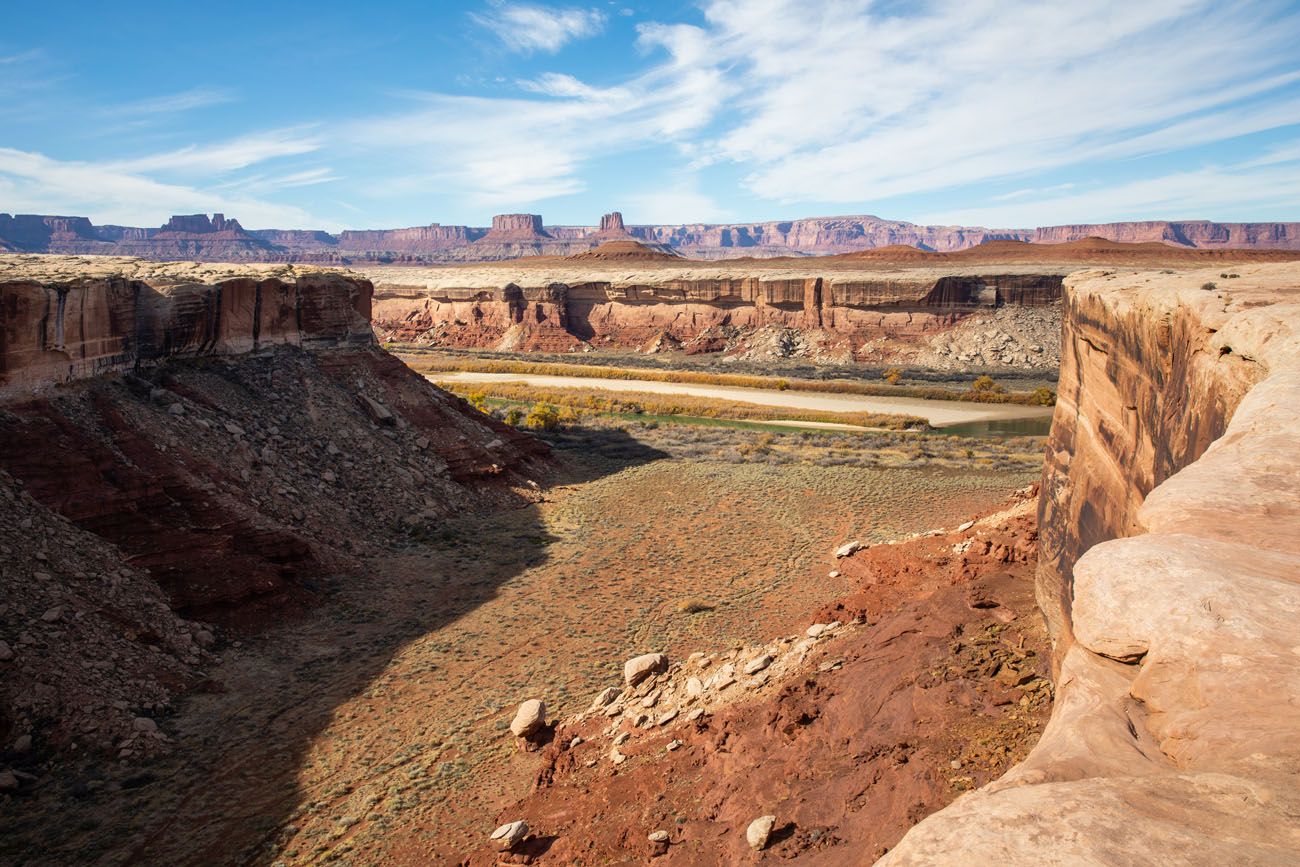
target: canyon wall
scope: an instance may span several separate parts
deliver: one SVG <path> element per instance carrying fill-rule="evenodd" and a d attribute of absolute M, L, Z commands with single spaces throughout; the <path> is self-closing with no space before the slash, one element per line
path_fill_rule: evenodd
<path fill-rule="evenodd" d="M 63 260 L 21 255 L 0 260 L 0 397 L 176 356 L 247 352 L 274 345 L 365 344 L 373 341 L 370 325 L 372 286 L 364 278 L 339 272 L 302 270 L 287 266 L 240 269 L 161 266 L 130 259 Z"/>
<path fill-rule="evenodd" d="M 1300 223 L 1221 223 L 1209 221 L 1155 221 L 997 229 L 966 226 L 929 226 L 865 215 L 723 224 L 626 225 L 620 212 L 611 212 L 593 226 L 545 226 L 540 214 L 495 215 L 490 228 L 440 224 L 394 229 L 346 230 L 335 234 L 309 229 L 242 229 L 237 220 L 203 215 L 176 216 L 160 229 L 94 225 L 85 217 L 0 214 L 0 250 L 72 254 L 119 254 L 171 260 L 310 262 L 377 261 L 422 263 L 488 261 L 543 255 L 568 257 L 615 238 L 633 238 L 654 247 L 698 259 L 830 255 L 904 245 L 929 251 L 950 252 L 998 241 L 1059 243 L 1095 237 L 1124 242 L 1159 242 L 1182 248 L 1300 250 Z"/>
<path fill-rule="evenodd" d="M 1060 273 L 952 273 L 930 272 L 880 274 L 798 271 L 763 273 L 738 270 L 728 273 L 668 265 L 633 265 L 617 270 L 598 264 L 583 268 L 576 264 L 538 274 L 486 271 L 421 273 L 417 271 L 377 270 L 371 276 L 377 283 L 374 324 L 383 339 L 439 345 L 517 350 L 571 351 L 587 345 L 636 348 L 661 339 L 692 352 L 718 351 L 728 339 L 760 329 L 795 329 L 855 353 L 874 340 L 892 337 L 917 337 L 947 330 L 970 314 L 1009 305 L 1051 308 L 1060 298 Z"/>
<path fill-rule="evenodd" d="M 1225 281 L 1217 272 L 1083 272 L 1067 279 L 1061 383 L 1041 492 L 1038 597 L 1054 634 L 1057 690 L 1052 719 L 1032 754 L 998 781 L 955 802 L 914 827 L 880 864 L 1148 864 L 1294 864 L 1300 857 L 1300 834 L 1293 819 L 1300 811 L 1300 650 L 1296 642 L 1300 593 L 1300 270 L 1293 265 L 1256 265 Z"/>

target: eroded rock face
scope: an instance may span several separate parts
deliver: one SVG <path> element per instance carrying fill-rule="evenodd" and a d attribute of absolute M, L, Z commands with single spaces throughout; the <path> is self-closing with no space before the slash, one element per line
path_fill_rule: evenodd
<path fill-rule="evenodd" d="M 1061 863 L 1142 864 L 1161 852 L 1188 864 L 1291 864 L 1300 858 L 1300 838 L 1292 818 L 1300 805 L 1300 737 L 1294 718 L 1300 703 L 1300 655 L 1296 654 L 1295 626 L 1300 609 L 1300 409 L 1300 269 L 1283 264 L 1238 268 L 1239 275 L 1085 272 L 1067 280 L 1066 331 L 1060 394 L 1042 490 L 1039 598 L 1053 628 L 1059 677 L 1052 720 L 1030 756 L 997 781 L 915 826 L 881 864 L 1042 863 L 1045 851 Z"/>
<path fill-rule="evenodd" d="M 708 338 L 725 330 L 744 335 L 771 328 L 818 332 L 813 342 L 853 355 L 882 337 L 914 338 L 945 332 L 968 315 L 1005 305 L 1052 308 L 1059 299 L 1062 273 L 999 273 L 985 269 L 969 273 L 821 271 L 801 267 L 723 270 L 649 250 L 639 258 L 600 257 L 600 249 L 553 268 L 521 270 L 487 267 L 430 271 L 378 269 L 370 274 L 377 284 L 375 324 L 384 339 L 516 351 L 571 351 L 585 344 L 636 349 L 662 337 L 689 350 L 718 351 Z"/>
<path fill-rule="evenodd" d="M 0 397 L 172 357 L 248 352 L 277 345 L 365 345 L 374 341 L 369 324 L 372 288 L 366 279 L 339 271 L 303 270 L 288 266 L 231 267 L 149 263 L 139 260 L 107 257 L 89 259 L 24 256 L 0 256 Z"/>

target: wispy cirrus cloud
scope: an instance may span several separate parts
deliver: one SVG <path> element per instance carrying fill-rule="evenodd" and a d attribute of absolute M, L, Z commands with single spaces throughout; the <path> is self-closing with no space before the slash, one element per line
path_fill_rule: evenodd
<path fill-rule="evenodd" d="M 327 222 L 301 208 L 268 200 L 264 195 L 283 189 L 335 180 L 328 168 L 221 178 L 221 174 L 313 149 L 273 133 L 125 161 L 60 160 L 40 153 L 0 147 L 0 187 L 5 205 L 14 212 L 65 213 L 91 216 L 95 221 L 149 226 L 160 222 L 160 214 L 217 211 L 234 214 L 251 226 L 329 226 Z"/>
<path fill-rule="evenodd" d="M 177 113 L 235 101 L 236 97 L 232 91 L 223 88 L 207 87 L 197 87 L 183 91 L 100 108 L 100 114 L 108 116 L 135 117 Z"/>
<path fill-rule="evenodd" d="M 471 20 L 492 32 L 509 50 L 521 53 L 543 52 L 554 53 L 571 41 L 598 35 L 606 24 L 606 15 L 598 9 L 557 8 L 525 3 L 494 3 L 488 10 L 470 14 Z"/>

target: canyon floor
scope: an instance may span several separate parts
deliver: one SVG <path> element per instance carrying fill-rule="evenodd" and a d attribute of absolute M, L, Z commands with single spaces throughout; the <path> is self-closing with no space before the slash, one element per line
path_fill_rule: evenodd
<path fill-rule="evenodd" d="M 529 793 L 545 757 L 518 751 L 506 727 L 519 701 L 541 696 L 555 719 L 583 710 L 601 688 L 618 684 L 624 659 L 654 649 L 681 660 L 694 651 L 716 653 L 802 630 L 815 610 L 856 591 L 853 578 L 828 578 L 835 547 L 851 537 L 870 543 L 949 525 L 990 508 L 1036 475 L 1032 463 L 996 468 L 771 465 L 760 458 L 733 462 L 677 456 L 619 431 L 603 430 L 578 445 L 557 441 L 559 464 L 540 502 L 520 508 L 424 525 L 403 545 L 365 559 L 357 572 L 324 581 L 325 602 L 309 616 L 223 646 L 208 691 L 186 698 L 166 728 L 176 748 L 140 766 L 88 760 L 10 804 L 2 821 L 4 858 L 11 863 L 326 863 L 454 863 L 481 845 L 501 810 Z"/>

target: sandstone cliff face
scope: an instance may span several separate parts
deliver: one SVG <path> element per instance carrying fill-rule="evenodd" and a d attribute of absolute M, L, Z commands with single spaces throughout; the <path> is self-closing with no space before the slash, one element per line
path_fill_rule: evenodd
<path fill-rule="evenodd" d="M 1300 836 L 1293 819 L 1300 807 L 1300 733 L 1294 724 L 1300 703 L 1300 666 L 1295 627 L 1300 604 L 1300 440 L 1300 270 L 1283 264 L 1240 268 L 1241 278 L 1224 280 L 1215 271 L 1186 274 L 1087 272 L 1067 280 L 1062 378 L 1041 497 L 1038 593 L 1054 634 L 1059 674 L 1053 718 L 1033 753 L 1004 777 L 920 823 L 881 864 L 1147 864 L 1154 857 L 1186 864 L 1294 864 L 1300 857 Z"/>
<path fill-rule="evenodd" d="M 598 260 L 585 267 L 576 261 L 561 268 L 531 273 L 501 271 L 431 272 L 377 270 L 371 275 L 378 283 L 374 322 L 384 339 L 497 349 L 567 351 L 586 343 L 634 349 L 661 335 L 681 344 L 696 341 L 720 329 L 752 330 L 770 328 L 824 332 L 824 337 L 855 353 L 874 339 L 889 336 L 915 336 L 943 331 L 972 313 L 1004 305 L 1049 306 L 1059 301 L 1061 274 L 973 272 L 953 275 L 940 272 L 822 272 L 806 269 L 726 272 L 684 264 L 632 263 L 621 270 Z"/>
<path fill-rule="evenodd" d="M 111 258 L 87 260 L 19 256 L 0 258 L 0 397 L 171 357 L 246 352 L 276 345 L 369 344 L 373 339 L 369 323 L 372 288 L 367 280 L 339 272 L 264 266 L 241 270 L 224 267 L 162 266 L 131 259 Z"/>

